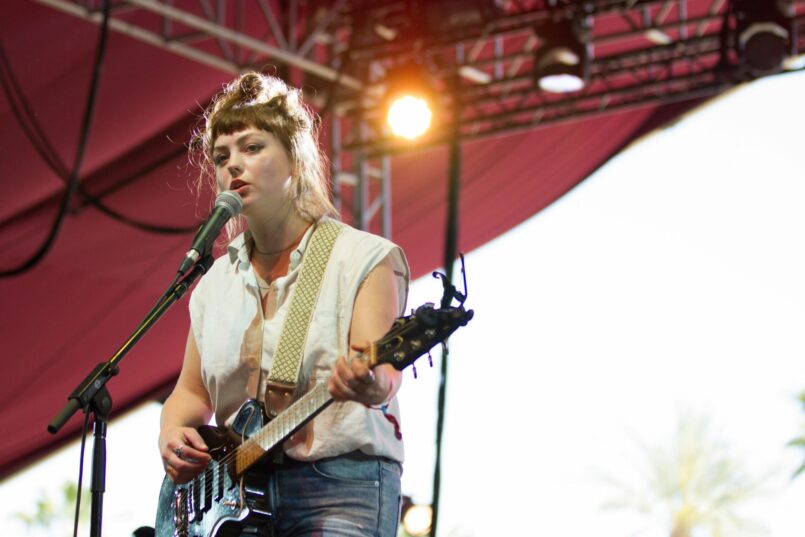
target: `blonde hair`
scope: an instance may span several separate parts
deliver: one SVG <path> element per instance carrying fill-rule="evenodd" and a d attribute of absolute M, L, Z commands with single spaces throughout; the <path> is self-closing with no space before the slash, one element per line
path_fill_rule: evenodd
<path fill-rule="evenodd" d="M 247 128 L 257 128 L 273 134 L 281 143 L 290 156 L 293 186 L 292 195 L 294 206 L 299 215 L 306 219 L 315 221 L 325 215 L 337 217 L 337 212 L 329 198 L 330 188 L 326 173 L 326 159 L 318 145 L 318 118 L 303 101 L 300 90 L 290 87 L 281 79 L 256 72 L 247 72 L 228 84 L 213 100 L 204 113 L 202 124 L 192 137 L 190 147 L 191 160 L 201 168 L 201 183 L 209 184 L 213 191 L 217 190 L 212 150 L 218 136 L 231 134 Z M 235 229 L 228 229 L 230 238 L 235 234 Z"/>

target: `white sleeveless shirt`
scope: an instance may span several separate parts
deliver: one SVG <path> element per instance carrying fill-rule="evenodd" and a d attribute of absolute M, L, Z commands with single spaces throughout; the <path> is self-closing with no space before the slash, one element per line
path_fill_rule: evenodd
<path fill-rule="evenodd" d="M 261 299 L 260 284 L 249 260 L 249 252 L 253 242 L 248 232 L 240 235 L 229 244 L 226 254 L 218 258 L 193 291 L 189 304 L 192 331 L 200 354 L 202 379 L 210 395 L 217 424 L 228 423 L 247 399 L 256 397 L 262 400 L 282 326 L 290 306 L 292 293 L 299 276 L 302 258 L 313 231 L 312 225 L 291 256 L 288 274 L 272 282 L 276 305 L 274 318 L 264 319 Z M 319 298 L 312 316 L 298 385 L 311 387 L 313 383 L 327 382 L 337 357 L 348 354 L 349 333 L 354 303 L 359 287 L 371 270 L 387 257 L 391 260 L 397 278 L 401 308 L 399 315 L 404 314 L 410 274 L 402 249 L 385 239 L 339 223 L 343 228 L 335 244 L 323 278 Z M 359 450 L 367 454 L 383 456 L 402 462 L 404 457 L 402 442 L 395 437 L 394 425 L 381 411 L 353 402 L 335 402 L 312 421 L 302 434 L 285 443 L 284 451 L 296 460 L 314 460 Z M 398 402 L 394 397 L 385 411 L 399 422 L 400 417 Z"/>

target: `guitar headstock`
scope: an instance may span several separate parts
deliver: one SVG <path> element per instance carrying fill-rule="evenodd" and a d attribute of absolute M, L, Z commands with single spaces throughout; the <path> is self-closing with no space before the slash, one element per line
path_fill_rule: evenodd
<path fill-rule="evenodd" d="M 431 350 L 436 345 L 443 342 L 458 328 L 465 325 L 473 316 L 473 310 L 466 310 L 461 306 L 435 308 L 433 304 L 428 303 L 419 307 L 410 315 L 401 317 L 396 320 L 388 333 L 372 345 L 370 365 L 373 366 L 385 363 L 391 364 L 396 370 L 401 370 L 410 365 L 419 357 Z"/>

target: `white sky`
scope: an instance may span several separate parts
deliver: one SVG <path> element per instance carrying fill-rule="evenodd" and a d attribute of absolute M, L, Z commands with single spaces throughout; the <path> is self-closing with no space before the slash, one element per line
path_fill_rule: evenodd
<path fill-rule="evenodd" d="M 805 250 L 803 246 L 805 181 L 802 127 L 805 123 L 805 72 L 766 79 L 728 94 L 664 130 L 634 144 L 564 198 L 504 236 L 466 256 L 470 306 L 477 317 L 451 340 L 439 537 L 533 535 L 666 536 L 669 532 L 663 521 L 601 508 L 616 495 L 600 478 L 605 473 L 633 483 L 640 452 L 636 444 L 668 445 L 678 413 L 685 411 L 706 416 L 729 449 L 751 474 L 767 475 L 767 494 L 738 512 L 766 528 L 760 535 L 791 537 L 805 535 L 805 478 L 788 480 L 804 453 L 784 446 L 805 424 L 796 396 L 805 389 Z M 113 419 L 108 442 L 109 461 L 104 513 L 105 535 L 126 536 L 137 526 L 151 524 L 162 473 L 155 447 L 159 407 L 152 403 L 139 412 Z M 401 395 L 407 456 L 402 486 L 418 503 L 431 500 L 438 362 L 432 370 L 420 362 L 418 381 L 408 371 Z M 56 497 L 60 483 L 76 478 L 77 447 L 72 447 L 24 473 L 0 483 L 0 523 L 9 535 L 26 535 L 12 513 L 33 511 L 33 499 L 44 491 Z M 440 283 L 427 277 L 414 285 L 409 306 L 440 299 Z"/>

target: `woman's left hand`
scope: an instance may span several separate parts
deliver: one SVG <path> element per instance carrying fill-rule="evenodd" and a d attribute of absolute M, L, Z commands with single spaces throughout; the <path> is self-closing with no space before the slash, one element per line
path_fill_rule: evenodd
<path fill-rule="evenodd" d="M 389 369 L 396 372 L 392 366 L 385 363 L 370 370 L 365 361 L 354 357 L 350 359 L 340 356 L 333 369 L 328 385 L 329 392 L 335 400 L 342 401 L 351 400 L 371 406 L 379 405 L 388 401 L 393 394 L 394 390 L 393 374 L 390 374 Z M 352 345 L 353 350 L 362 351 L 368 349 L 368 343 L 361 345 Z"/>

